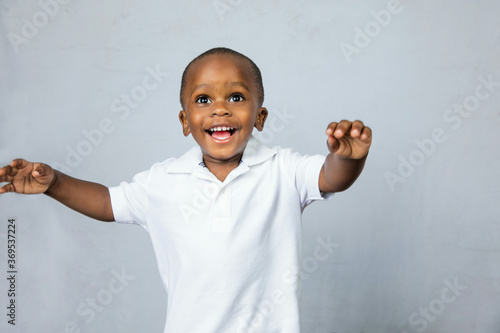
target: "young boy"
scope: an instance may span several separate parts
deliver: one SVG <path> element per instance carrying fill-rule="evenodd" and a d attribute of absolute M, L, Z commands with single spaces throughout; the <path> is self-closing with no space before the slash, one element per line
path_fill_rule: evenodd
<path fill-rule="evenodd" d="M 260 70 L 248 57 L 229 49 L 216 47 L 200 55 L 187 66 L 183 74 L 180 97 L 182 108 L 179 118 L 185 136 L 192 135 L 198 145 L 179 158 L 154 164 L 150 170 L 137 174 L 132 182 L 109 188 L 102 185 L 75 179 L 40 163 L 31 163 L 19 158 L 0 170 L 0 181 L 9 183 L 0 189 L 0 193 L 13 192 L 28 194 L 44 193 L 77 211 L 97 220 L 139 224 L 149 232 L 156 253 L 160 274 L 169 297 L 164 333 L 276 332 L 299 333 L 299 275 L 301 244 L 301 212 L 312 201 L 327 198 L 332 193 L 346 190 L 356 179 L 362 170 L 371 142 L 371 130 L 360 121 L 343 121 L 330 123 L 326 131 L 329 156 L 303 156 L 286 149 L 266 147 L 252 136 L 253 128 L 262 131 L 268 114 L 267 108 L 262 107 L 264 94 Z"/>

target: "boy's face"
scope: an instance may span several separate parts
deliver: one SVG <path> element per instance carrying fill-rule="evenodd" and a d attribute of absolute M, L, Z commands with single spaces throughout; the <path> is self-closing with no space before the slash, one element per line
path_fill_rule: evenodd
<path fill-rule="evenodd" d="M 184 136 L 191 134 L 202 150 L 205 163 L 209 162 L 216 163 L 239 162 L 247 143 L 251 136 L 254 127 L 261 131 L 267 116 L 267 110 L 258 104 L 258 92 L 253 79 L 249 64 L 242 59 L 229 55 L 210 55 L 198 60 L 190 69 L 182 98 L 184 110 L 179 112 L 179 119 L 183 127 Z"/>

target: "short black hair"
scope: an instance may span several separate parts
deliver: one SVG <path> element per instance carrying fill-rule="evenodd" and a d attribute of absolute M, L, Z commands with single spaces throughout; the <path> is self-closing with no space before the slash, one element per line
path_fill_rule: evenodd
<path fill-rule="evenodd" d="M 248 57 L 238 52 L 228 48 L 222 47 L 217 47 L 208 50 L 198 56 L 191 61 L 186 67 L 183 73 L 181 82 L 180 95 L 180 105 L 184 108 L 182 99 L 183 95 L 187 82 L 189 69 L 199 60 L 207 56 L 214 55 L 231 55 L 245 60 L 249 65 L 250 69 L 253 79 L 255 85 L 257 89 L 259 107 L 262 106 L 264 99 L 264 91 L 261 72 L 257 65 Z"/>

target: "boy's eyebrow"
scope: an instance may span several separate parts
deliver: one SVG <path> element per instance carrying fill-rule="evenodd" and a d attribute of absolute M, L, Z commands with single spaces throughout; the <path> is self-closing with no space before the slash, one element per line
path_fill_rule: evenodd
<path fill-rule="evenodd" d="M 239 86 L 244 88 L 245 90 L 249 91 L 248 86 L 243 82 L 236 81 L 234 82 L 228 82 L 224 85 L 229 86 Z M 191 96 L 193 93 L 193 92 L 199 89 L 206 87 L 212 87 L 212 85 L 210 84 L 201 84 L 196 86 L 195 86 L 191 92 Z"/>
<path fill-rule="evenodd" d="M 240 86 L 247 90 L 247 91 L 249 90 L 247 86 L 244 82 L 228 82 L 230 83 L 226 83 L 226 85 L 235 86 Z"/>

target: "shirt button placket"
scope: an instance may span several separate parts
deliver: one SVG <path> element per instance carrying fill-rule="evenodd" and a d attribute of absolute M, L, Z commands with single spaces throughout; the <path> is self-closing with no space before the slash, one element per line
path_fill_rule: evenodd
<path fill-rule="evenodd" d="M 231 231 L 231 188 L 227 186 L 221 187 L 221 189 L 216 197 L 215 197 L 213 210 L 212 229 L 215 232 L 222 232 L 222 233 Z"/>

